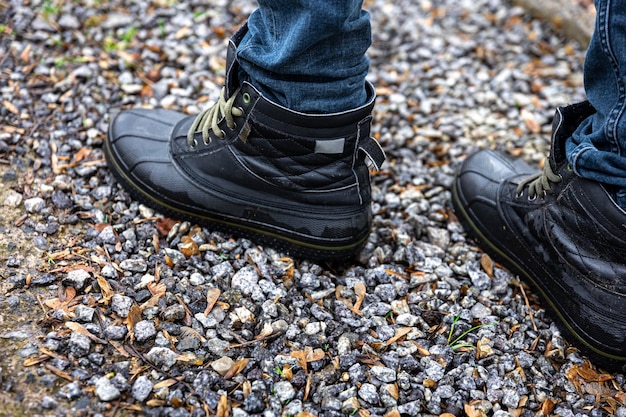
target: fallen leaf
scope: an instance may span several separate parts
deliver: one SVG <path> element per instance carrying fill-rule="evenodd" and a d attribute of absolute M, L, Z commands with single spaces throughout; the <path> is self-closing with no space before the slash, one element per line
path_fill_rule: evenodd
<path fill-rule="evenodd" d="M 298 361 L 298 365 L 303 369 L 306 374 L 307 370 L 307 362 L 305 354 L 303 350 L 297 350 L 291 352 L 290 356 Z"/>
<path fill-rule="evenodd" d="M 153 389 L 156 390 L 163 388 L 168 388 L 174 385 L 180 381 L 174 378 L 169 378 L 158 383 L 153 386 Z"/>
<path fill-rule="evenodd" d="M 199 255 L 200 253 L 198 245 L 193 240 L 190 236 L 186 235 L 181 238 L 181 243 L 179 247 L 180 250 L 187 259 L 193 256 Z"/>
<path fill-rule="evenodd" d="M 96 279 L 102 295 L 102 302 L 106 305 L 108 305 L 110 301 L 114 294 L 113 290 L 108 282 L 103 276 L 99 275 L 98 275 Z"/>
<path fill-rule="evenodd" d="M 17 107 L 12 103 L 7 100 L 3 100 L 3 104 L 6 109 L 10 112 L 14 114 L 19 115 L 19 111 Z"/>
<path fill-rule="evenodd" d="M 249 362 L 249 359 L 245 358 L 244 359 L 238 360 L 228 371 L 224 376 L 224 380 L 225 378 L 227 380 L 232 378 L 238 374 L 243 371 Z"/>
<path fill-rule="evenodd" d="M 158 218 L 156 222 L 156 228 L 158 233 L 163 236 L 167 236 L 170 230 L 171 230 L 174 225 L 178 223 L 179 222 L 170 218 Z"/>
<path fill-rule="evenodd" d="M 385 414 L 385 417 L 401 417 L 401 416 L 398 410 L 394 409 Z"/>
<path fill-rule="evenodd" d="M 30 61 L 30 53 L 32 48 L 32 44 L 30 43 L 28 43 L 24 49 L 20 54 L 20 59 L 26 64 L 28 64 Z"/>
<path fill-rule="evenodd" d="M 219 288 L 209 288 L 207 291 L 207 306 L 204 312 L 204 315 L 207 316 L 212 310 L 219 298 L 221 294 L 221 292 Z"/>
<path fill-rule="evenodd" d="M 66 322 L 65 325 L 66 327 L 74 332 L 81 334 L 100 344 L 108 344 L 108 342 L 107 341 L 96 336 L 90 332 L 80 324 L 75 322 Z"/>
<path fill-rule="evenodd" d="M 218 402 L 217 408 L 217 412 L 216 417 L 228 417 L 230 413 L 230 409 L 228 403 L 227 396 L 222 394 Z"/>
<path fill-rule="evenodd" d="M 544 400 L 541 407 L 541 412 L 543 416 L 551 415 L 555 407 L 555 403 L 550 399 L 549 398 L 545 400 Z"/>
<path fill-rule="evenodd" d="M 130 308 L 129 313 L 127 317 L 127 328 L 130 335 L 131 343 L 134 343 L 135 339 L 134 330 L 136 325 L 142 318 L 142 309 L 134 303 Z"/>
<path fill-rule="evenodd" d="M 493 278 L 493 261 L 489 255 L 485 253 L 483 253 L 480 262 L 482 267 L 486 274 L 491 278 Z"/>
<path fill-rule="evenodd" d="M 314 362 L 323 359 L 325 356 L 325 352 L 321 349 L 320 348 L 312 349 L 313 348 L 307 346 L 304 351 L 305 353 L 305 357 L 307 362 Z"/>
<path fill-rule="evenodd" d="M 385 342 L 385 345 L 388 346 L 392 344 L 412 331 L 414 329 L 411 327 L 403 327 L 401 328 L 397 328 L 396 327 L 394 336 Z"/>

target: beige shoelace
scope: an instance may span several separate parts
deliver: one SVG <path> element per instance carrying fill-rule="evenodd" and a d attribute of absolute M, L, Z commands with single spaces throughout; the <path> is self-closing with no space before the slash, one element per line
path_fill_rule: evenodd
<path fill-rule="evenodd" d="M 523 180 L 518 186 L 516 190 L 517 195 L 521 196 L 524 190 L 528 185 L 528 198 L 533 200 L 537 196 L 544 197 L 546 193 L 552 193 L 553 191 L 551 185 L 553 183 L 559 183 L 563 178 L 559 175 L 554 173 L 547 158 L 544 162 L 544 167 L 543 171 L 533 175 Z"/>
<path fill-rule="evenodd" d="M 214 105 L 198 114 L 187 134 L 187 141 L 190 147 L 195 147 L 197 143 L 194 137 L 195 132 L 201 130 L 203 140 L 207 145 L 210 141 L 209 130 L 212 130 L 216 137 L 223 138 L 225 134 L 218 126 L 218 123 L 224 116 L 228 129 L 235 129 L 236 125 L 233 118 L 243 115 L 243 110 L 238 107 L 234 107 L 234 102 L 240 89 L 236 90 L 232 97 L 227 100 L 225 98 L 225 88 L 222 88 L 219 99 Z"/>

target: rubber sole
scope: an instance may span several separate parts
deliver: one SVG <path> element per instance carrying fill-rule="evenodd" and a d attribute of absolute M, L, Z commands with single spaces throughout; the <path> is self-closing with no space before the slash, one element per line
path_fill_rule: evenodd
<path fill-rule="evenodd" d="M 582 353 L 590 357 L 594 364 L 610 371 L 626 372 L 626 356 L 615 355 L 604 351 L 602 346 L 593 344 L 576 330 L 575 326 L 567 320 L 530 272 L 518 264 L 489 240 L 481 231 L 472 220 L 470 215 L 465 209 L 455 182 L 452 191 L 452 202 L 454 210 L 466 232 L 497 261 L 515 274 L 523 278 L 528 282 L 538 291 L 545 303 L 546 310 L 558 319 L 556 323 L 568 339 L 573 340 Z"/>
<path fill-rule="evenodd" d="M 285 235 L 284 231 L 272 230 L 269 224 L 267 229 L 255 227 L 251 225 L 235 223 L 230 219 L 217 215 L 200 214 L 168 204 L 146 192 L 127 175 L 119 163 L 111 146 L 108 137 L 104 144 L 103 149 L 109 168 L 117 180 L 130 195 L 136 200 L 155 209 L 166 216 L 198 224 L 212 230 L 239 237 L 249 239 L 259 244 L 266 245 L 278 250 L 286 252 L 295 257 L 317 261 L 326 261 L 345 260 L 356 256 L 365 244 L 369 235 L 369 231 L 348 244 L 330 245 L 321 238 L 312 237 L 307 240 Z"/>

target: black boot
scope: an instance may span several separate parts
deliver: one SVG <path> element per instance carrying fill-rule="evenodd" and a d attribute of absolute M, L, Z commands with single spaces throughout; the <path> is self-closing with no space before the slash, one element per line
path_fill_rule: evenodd
<path fill-rule="evenodd" d="M 598 364 L 613 369 L 626 369 L 626 214 L 615 202 L 605 187 L 599 183 L 575 176 L 565 158 L 565 142 L 582 120 L 595 112 L 588 102 L 557 109 L 553 124 L 552 147 L 543 172 L 537 173 L 523 162 L 516 162 L 504 155 L 490 150 L 481 151 L 469 157 L 462 165 L 455 183 L 452 200 L 456 213 L 468 232 L 476 238 L 485 250 L 511 270 L 534 284 L 572 339 L 581 349 L 592 356 Z"/>
<path fill-rule="evenodd" d="M 120 113 L 111 124 L 104 150 L 110 168 L 122 185 L 138 200 L 174 218 L 184 219 L 288 251 L 294 255 L 316 259 L 340 259 L 357 254 L 369 235 L 371 223 L 370 173 L 363 159 L 369 157 L 377 169 L 384 160 L 384 153 L 376 141 L 370 137 L 371 113 L 375 97 L 374 88 L 367 82 L 368 102 L 362 106 L 346 112 L 322 115 L 295 112 L 267 100 L 248 82 L 239 83 L 235 48 L 248 28 L 244 27 L 231 40 L 228 50 L 226 84 L 218 103 L 198 117 L 164 110 L 131 110 Z"/>

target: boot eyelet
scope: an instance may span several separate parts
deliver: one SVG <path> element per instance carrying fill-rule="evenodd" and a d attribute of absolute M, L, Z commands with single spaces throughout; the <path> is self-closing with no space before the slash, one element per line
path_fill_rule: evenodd
<path fill-rule="evenodd" d="M 234 122 L 232 127 L 230 126 L 228 126 L 229 130 L 233 131 L 237 129 L 237 124 L 235 123 Z"/>
<path fill-rule="evenodd" d="M 226 134 L 224 130 L 220 130 L 220 135 L 218 135 L 218 137 L 223 138 L 227 135 Z"/>
<path fill-rule="evenodd" d="M 523 197 L 524 192 L 523 190 L 518 193 L 516 193 L 515 197 L 519 199 L 519 198 Z"/>
<path fill-rule="evenodd" d="M 531 198 L 530 194 L 527 199 L 530 202 L 532 202 L 536 200 L 537 198 L 537 194 L 533 195 Z"/>
<path fill-rule="evenodd" d="M 245 92 L 242 95 L 243 102 L 246 104 L 249 104 L 251 101 L 251 97 L 249 93 Z"/>
<path fill-rule="evenodd" d="M 193 137 L 193 142 L 190 144 L 189 145 L 191 150 L 193 150 L 197 148 L 198 144 L 197 140 L 194 138 Z"/>
<path fill-rule="evenodd" d="M 205 145 L 209 145 L 211 142 L 211 138 L 209 137 L 205 139 L 203 139 L 203 142 Z"/>
<path fill-rule="evenodd" d="M 573 172 L 573 168 L 571 164 L 568 163 L 567 165 L 567 169 L 569 172 Z"/>

